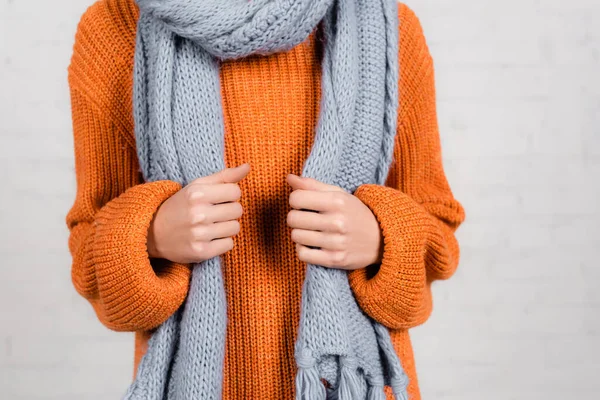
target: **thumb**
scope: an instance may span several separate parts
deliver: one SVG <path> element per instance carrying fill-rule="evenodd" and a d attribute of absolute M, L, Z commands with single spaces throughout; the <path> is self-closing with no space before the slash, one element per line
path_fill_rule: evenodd
<path fill-rule="evenodd" d="M 236 167 L 226 168 L 211 175 L 206 176 L 195 179 L 192 183 L 211 184 L 232 183 L 236 183 L 240 181 L 245 177 L 246 177 L 250 170 L 250 164 L 245 163 Z"/>

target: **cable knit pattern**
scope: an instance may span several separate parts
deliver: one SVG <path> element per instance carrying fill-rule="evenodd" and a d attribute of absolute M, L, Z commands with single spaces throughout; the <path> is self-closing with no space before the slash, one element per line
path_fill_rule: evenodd
<path fill-rule="evenodd" d="M 296 335 L 301 289 L 305 266 L 297 260 L 285 221 L 289 191 L 284 179 L 287 173 L 299 174 L 311 147 L 319 105 L 321 48 L 313 34 L 289 52 L 222 63 L 221 80 L 226 135 L 225 148 L 228 167 L 250 161 L 254 170 L 241 184 L 244 213 L 234 249 L 222 258 L 229 316 L 227 332 L 223 399 L 243 398 L 290 399 L 295 373 L 293 339 Z M 99 221 L 106 236 L 128 235 L 126 242 L 140 244 L 145 236 L 141 220 L 150 221 L 160 202 L 176 189 L 167 182 L 142 183 L 136 154 L 131 103 L 133 58 L 138 11 L 132 0 L 101 0 L 90 8 L 79 23 L 69 75 L 72 103 L 78 195 L 67 218 L 73 262 L 73 282 L 79 293 L 91 302 L 100 320 L 112 329 L 136 332 L 135 367 L 144 353 L 152 329 L 160 324 L 183 302 L 189 283 L 189 268 L 159 260 L 149 260 L 145 247 L 133 245 L 120 255 L 108 241 L 96 240 Z M 400 5 L 400 106 L 393 164 L 385 187 L 363 186 L 354 193 L 374 211 L 384 230 L 385 244 L 383 265 L 351 273 L 350 282 L 358 300 L 373 318 L 392 327 L 391 337 L 410 379 L 409 398 L 420 399 L 411 344 L 407 329 L 425 320 L 431 311 L 430 282 L 450 276 L 456 267 L 459 252 L 453 233 L 464 218 L 463 210 L 453 198 L 442 171 L 435 111 L 432 62 L 417 18 L 407 6 Z M 428 215 L 427 234 L 417 233 L 419 239 L 398 240 L 396 232 L 413 233 L 401 223 L 408 208 Z M 425 288 L 404 293 L 400 301 L 388 302 L 387 290 L 402 292 L 399 283 L 412 280 L 412 273 L 426 275 Z M 118 289 L 105 289 L 112 280 L 96 279 L 122 268 Z M 155 293 L 159 301 L 140 301 L 139 294 Z M 94 258 L 101 253 L 114 255 L 114 260 Z M 401 259 L 416 260 L 409 268 L 400 263 Z M 422 243 L 422 257 L 415 257 L 418 243 Z M 149 261 L 157 278 L 149 274 Z M 135 233 L 128 225 L 141 229 Z"/>
<path fill-rule="evenodd" d="M 351 272 L 349 278 L 359 303 L 374 319 L 391 328 L 406 329 L 419 325 L 427 319 L 432 310 L 431 283 L 437 279 L 447 279 L 453 274 L 458 264 L 459 248 L 454 233 L 466 216 L 461 204 L 454 199 L 443 170 L 436 112 L 433 66 L 419 22 L 409 10 L 405 9 L 412 18 L 403 18 L 401 41 L 407 48 L 419 50 L 421 63 L 411 63 L 409 57 L 414 51 L 401 52 L 402 62 L 409 69 L 403 71 L 401 81 L 402 92 L 394 155 L 395 162 L 389 174 L 385 187 L 374 185 L 362 185 L 354 194 L 372 210 L 380 223 L 384 238 L 384 255 L 380 265 Z M 418 82 L 412 86 L 402 82 Z"/>

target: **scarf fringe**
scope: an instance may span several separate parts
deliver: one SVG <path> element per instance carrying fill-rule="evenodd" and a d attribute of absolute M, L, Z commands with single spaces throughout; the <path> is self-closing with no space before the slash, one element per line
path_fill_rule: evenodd
<path fill-rule="evenodd" d="M 341 187 L 350 194 L 364 183 L 384 184 L 392 158 L 398 107 L 397 0 L 322 0 L 264 1 L 232 8 L 219 1 L 157 0 L 137 0 L 140 10 L 136 41 L 134 79 L 134 114 L 136 146 L 140 166 L 145 181 L 174 180 L 184 185 L 199 177 L 209 175 L 225 167 L 223 106 L 219 84 L 219 59 L 286 50 L 303 41 L 322 19 L 325 29 L 321 81 L 321 102 L 314 143 L 302 169 L 302 175 Z M 381 386 L 391 385 L 398 400 L 406 400 L 406 379 L 387 330 L 362 312 L 353 295 L 345 271 L 309 264 L 302 292 L 301 313 L 295 345 L 303 350 L 297 353 L 296 400 L 383 400 Z M 153 334 L 129 394 L 135 400 L 214 399 L 221 398 L 227 310 L 220 259 L 216 257 L 201 267 L 195 267 L 185 304 L 177 314 L 187 318 L 171 318 Z M 329 389 L 321 380 L 321 374 L 336 380 Z"/>
<path fill-rule="evenodd" d="M 377 385 L 373 386 L 373 385 L 369 387 L 367 400 L 386 400 L 386 397 L 383 385 Z"/>
<path fill-rule="evenodd" d="M 296 389 L 296 400 L 327 400 L 326 389 L 320 379 L 316 359 L 309 350 L 305 349 L 300 351 L 296 355 L 296 361 L 298 368 L 298 370 L 295 381 Z"/>
<path fill-rule="evenodd" d="M 360 395 L 361 379 L 357 370 L 357 362 L 353 358 L 347 357 L 342 357 L 340 362 L 341 366 L 340 376 L 337 397 L 340 400 L 352 400 L 359 399 Z"/>
<path fill-rule="evenodd" d="M 408 395 L 407 391 L 408 379 L 404 373 L 403 376 L 395 377 L 390 380 L 390 385 L 394 394 L 395 400 L 408 400 Z"/>
<path fill-rule="evenodd" d="M 402 366 L 401 361 L 395 351 L 392 344 L 389 332 L 386 327 L 378 323 L 377 322 L 374 326 L 377 336 L 378 343 L 385 361 L 385 363 L 388 367 L 389 379 L 389 384 L 392 389 L 396 400 L 408 400 L 407 388 L 409 380 Z"/>

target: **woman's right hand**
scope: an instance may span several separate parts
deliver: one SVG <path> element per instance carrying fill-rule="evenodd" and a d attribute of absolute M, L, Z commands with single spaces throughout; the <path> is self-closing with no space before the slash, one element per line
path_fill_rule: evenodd
<path fill-rule="evenodd" d="M 147 245 L 149 256 L 153 258 L 161 258 L 180 263 L 197 263 L 225 253 L 233 248 L 233 241 L 232 236 L 237 234 L 240 229 L 238 218 L 242 217 L 243 209 L 239 202 L 241 192 L 238 183 L 250 172 L 250 165 L 246 163 L 234 168 L 227 168 L 212 175 L 196 179 L 180 190 L 164 202 L 157 211 L 149 227 Z"/>

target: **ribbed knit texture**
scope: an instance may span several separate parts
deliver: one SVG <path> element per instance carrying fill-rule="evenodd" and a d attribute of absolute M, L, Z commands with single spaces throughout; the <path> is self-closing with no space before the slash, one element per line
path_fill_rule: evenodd
<path fill-rule="evenodd" d="M 226 158 L 228 166 L 250 161 L 254 170 L 241 184 L 244 213 L 234 249 L 223 257 L 229 319 L 227 335 L 223 398 L 228 399 L 250 398 L 279 399 L 290 398 L 295 372 L 293 349 L 299 315 L 300 290 L 304 276 L 304 264 L 295 259 L 295 253 L 285 221 L 289 188 L 285 183 L 286 173 L 299 173 L 311 147 L 318 108 L 320 46 L 313 37 L 288 52 L 265 57 L 259 56 L 223 64 L 221 73 L 226 132 Z M 71 231 L 70 246 L 73 256 L 73 281 L 78 291 L 92 303 L 100 320 L 113 330 L 136 331 L 136 365 L 145 348 L 149 330 L 159 325 L 183 303 L 191 275 L 185 266 L 157 260 L 148 261 L 145 245 L 146 227 L 159 204 L 179 187 L 170 181 L 142 184 L 135 153 L 131 101 L 132 67 L 137 10 L 131 1 L 104 0 L 89 8 L 79 26 L 69 76 L 71 84 L 78 188 L 77 197 L 67 219 Z M 418 20 L 406 6 L 400 8 L 401 97 L 395 160 L 386 187 L 364 185 L 354 193 L 374 211 L 384 229 L 385 243 L 383 264 L 349 274 L 358 303 L 375 319 L 392 329 L 394 345 L 410 378 L 409 392 L 414 399 L 419 397 L 410 341 L 406 329 L 423 322 L 431 311 L 430 282 L 451 276 L 458 262 L 458 249 L 453 233 L 464 218 L 463 210 L 453 197 L 442 171 L 436 119 L 432 64 Z"/>
<path fill-rule="evenodd" d="M 398 3 L 394 0 L 277 0 L 230 4 L 217 0 L 192 1 L 182 0 L 159 1 L 136 0 L 140 10 L 136 41 L 133 93 L 136 147 L 142 173 L 146 181 L 171 180 L 185 185 L 200 177 L 211 175 L 225 168 L 223 112 L 220 89 L 220 62 L 256 55 L 268 55 L 287 51 L 305 41 L 321 24 L 323 41 L 320 112 L 312 148 L 301 174 L 352 193 L 363 184 L 384 185 L 392 162 L 397 121 L 399 72 L 398 57 Z M 297 371 L 295 390 L 297 400 L 375 400 L 384 398 L 385 384 L 391 387 L 397 400 L 406 400 L 408 380 L 393 346 L 388 328 L 373 320 L 361 310 L 352 292 L 346 271 L 308 264 L 302 292 L 300 320 L 295 347 Z M 139 366 L 136 378 L 127 391 L 125 400 L 154 400 L 221 399 L 226 335 L 227 307 L 220 255 L 194 265 L 185 305 L 158 328 L 148 343 L 148 349 Z M 325 379 L 328 391 L 319 379 Z"/>

